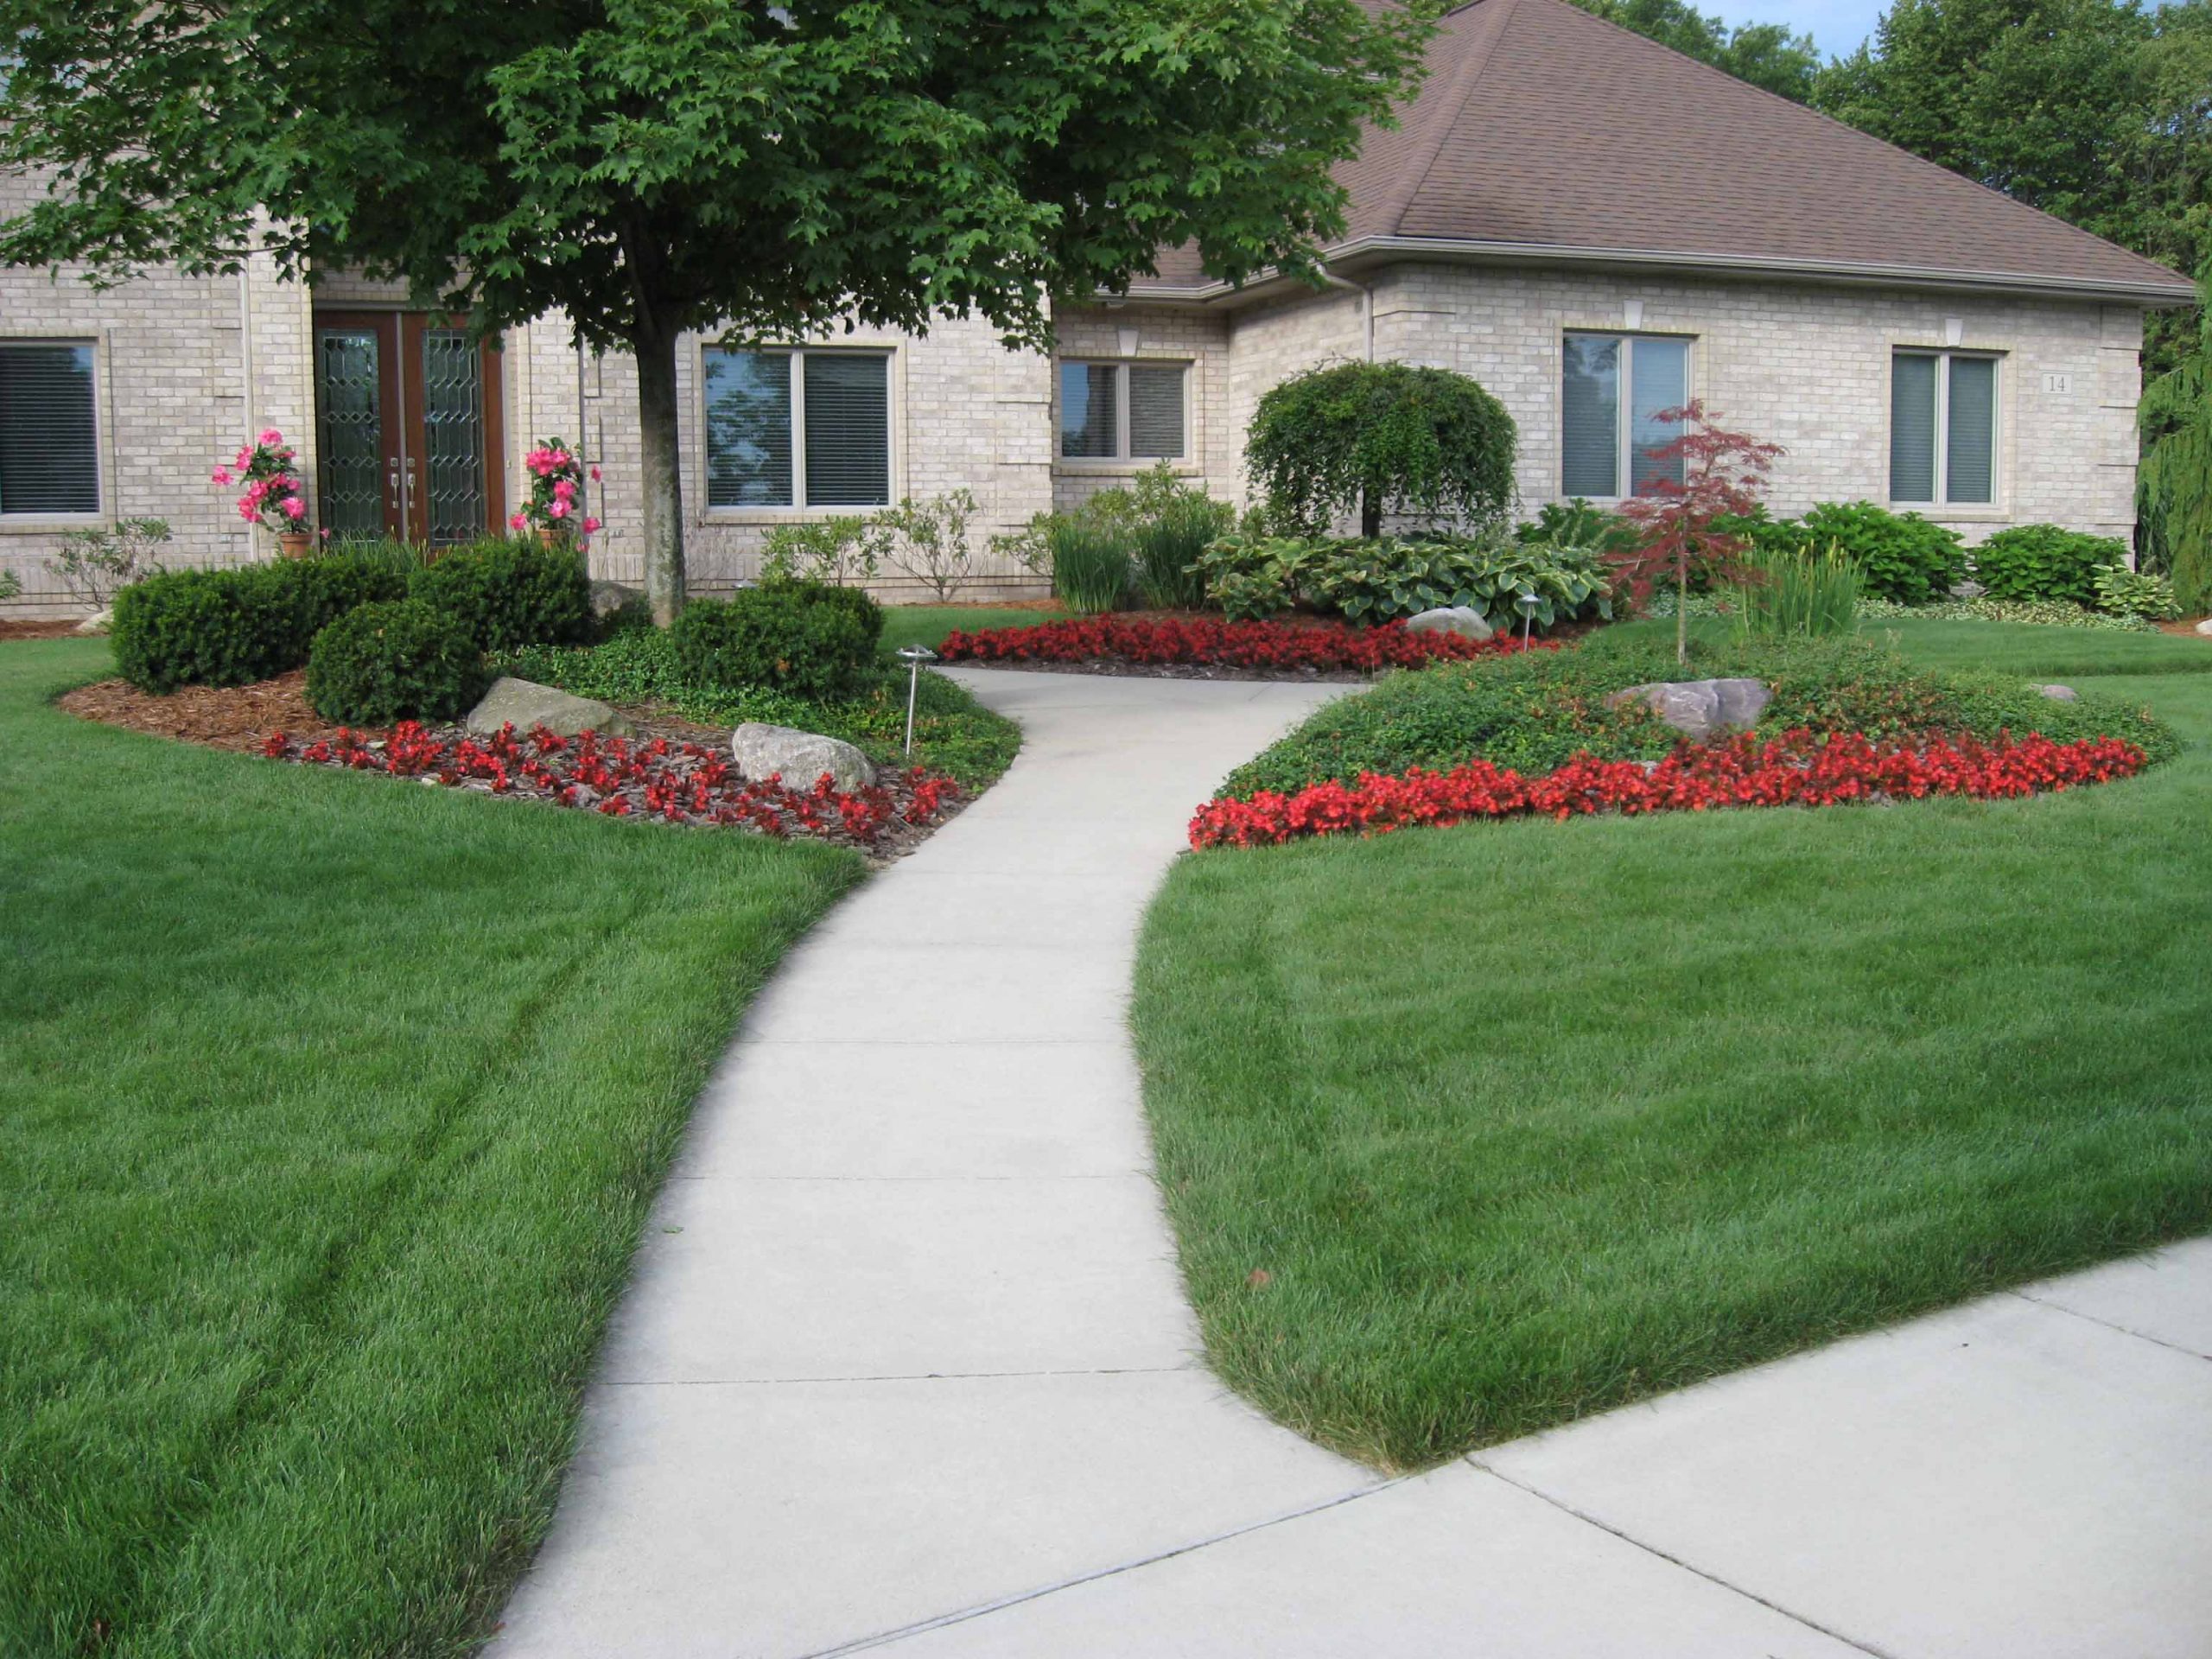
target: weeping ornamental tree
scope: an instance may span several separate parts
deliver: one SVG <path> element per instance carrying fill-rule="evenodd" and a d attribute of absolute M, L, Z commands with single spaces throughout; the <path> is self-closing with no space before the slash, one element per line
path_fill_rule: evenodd
<path fill-rule="evenodd" d="M 2169 572 L 2178 603 L 2191 613 L 2212 608 L 2212 260 L 2208 260 L 2199 283 L 2205 302 L 2202 311 L 2202 341 L 2199 352 L 2145 387 L 2139 414 L 2145 447 L 2138 478 L 2138 556 L 2140 568 Z"/>
<path fill-rule="evenodd" d="M 0 226 L 0 263 L 86 265 L 95 281 L 115 282 L 156 261 L 219 274 L 264 251 L 293 278 L 320 266 L 405 280 L 419 302 L 466 314 L 486 334 L 559 309 L 588 345 L 632 353 L 638 364 L 647 583 L 657 616 L 671 619 L 684 593 L 676 349 L 686 329 L 766 342 L 851 324 L 922 332 L 938 317 L 982 315 L 1013 345 L 1049 346 L 1049 297 L 1119 290 L 1164 246 L 1194 241 L 1213 272 L 1235 281 L 1266 266 L 1313 277 L 1315 244 L 1342 231 L 1343 193 L 1329 172 L 1411 87 L 1434 8 L 1430 0 L 1370 10 L 1357 0 L 0 0 L 0 166 L 46 179 L 48 194 Z"/>
<path fill-rule="evenodd" d="M 1248 431 L 1247 468 L 1274 512 L 1286 524 L 1309 534 L 1325 534 L 1337 518 L 1357 511 L 1363 537 L 1378 536 L 1386 514 L 1449 520 L 1478 529 L 1503 524 L 1513 497 L 1516 429 L 1505 407 L 1472 379 L 1449 371 L 1392 363 L 1351 363 L 1314 369 L 1280 384 L 1261 397 Z"/>

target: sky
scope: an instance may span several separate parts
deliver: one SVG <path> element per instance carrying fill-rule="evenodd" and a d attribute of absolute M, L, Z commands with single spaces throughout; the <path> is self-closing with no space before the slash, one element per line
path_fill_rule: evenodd
<path fill-rule="evenodd" d="M 1798 33 L 1811 33 L 1824 56 L 1840 55 L 1853 51 L 1871 33 L 1884 6 L 1880 0 L 1697 0 L 1698 9 L 1719 15 L 1731 23 L 1782 22 Z"/>

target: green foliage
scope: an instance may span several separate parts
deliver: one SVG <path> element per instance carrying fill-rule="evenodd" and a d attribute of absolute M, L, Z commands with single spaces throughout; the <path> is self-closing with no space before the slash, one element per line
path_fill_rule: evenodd
<path fill-rule="evenodd" d="M 1895 513 L 1868 501 L 1820 504 L 1796 520 L 1770 521 L 1761 518 L 1740 522 L 1755 550 L 1766 553 L 1784 550 L 1813 551 L 1834 546 L 1858 565 L 1866 595 L 1915 605 L 1939 598 L 1967 575 L 1965 543 L 1955 532 L 1914 513 Z"/>
<path fill-rule="evenodd" d="M 1205 601 L 1205 578 L 1198 564 L 1207 547 L 1217 537 L 1228 532 L 1235 522 L 1235 509 L 1196 489 L 1176 492 L 1155 511 L 1139 517 L 1131 530 L 1138 588 L 1145 605 L 1156 609 L 1194 609 Z"/>
<path fill-rule="evenodd" d="M 1363 538 L 1300 537 L 1238 533 L 1217 538 L 1198 560 L 1209 599 L 1233 618 L 1264 618 L 1301 603 L 1369 626 L 1444 607 L 1471 607 L 1497 629 L 1519 627 L 1518 594 L 1534 594 L 1540 602 L 1533 615 L 1536 627 L 1613 614 L 1602 556 L 1590 547 L 1497 537 Z"/>
<path fill-rule="evenodd" d="M 361 604 L 404 597 L 406 578 L 382 560 L 340 553 L 216 570 L 181 570 L 148 577 L 117 593 L 111 638 L 120 672 L 139 689 L 164 694 L 188 683 L 226 686 L 263 681 L 302 665 L 315 636 L 327 624 Z"/>
<path fill-rule="evenodd" d="M 849 514 L 778 524 L 770 529 L 763 543 L 763 575 L 769 580 L 810 580 L 839 586 L 865 582 L 877 575 L 889 537 L 869 515 Z"/>
<path fill-rule="evenodd" d="M 1582 750 L 1606 758 L 1659 758 L 1678 740 L 1639 702 L 1612 709 L 1606 698 L 1634 684 L 1731 676 L 1760 678 L 1773 694 L 1760 726 L 1897 736 L 1935 730 L 1987 735 L 2036 730 L 2061 741 L 2109 734 L 2128 738 L 2160 760 L 2176 752 L 2172 734 L 2137 706 L 2086 691 L 2075 703 L 2044 699 L 2031 683 L 2013 677 L 1920 670 L 1883 644 L 1854 638 L 1738 638 L 1718 645 L 1694 637 L 1687 665 L 1656 635 L 1615 637 L 1610 629 L 1569 650 L 1491 658 L 1393 674 L 1369 690 L 1333 702 L 1228 779 L 1222 793 L 1240 798 L 1262 789 L 1287 792 L 1332 778 L 1351 782 L 1361 772 L 1400 772 L 1413 766 L 1446 770 L 1478 756 L 1530 774 L 1552 771 Z"/>
<path fill-rule="evenodd" d="M 450 549 L 412 574 L 408 592 L 459 622 L 484 651 L 505 650 L 528 644 L 580 644 L 592 639 L 597 628 L 582 553 L 565 540 L 548 545 L 533 537 L 493 537 Z"/>
<path fill-rule="evenodd" d="M 2143 566 L 2171 575 L 2177 603 L 2189 613 L 2212 610 L 2212 309 L 2208 309 L 2198 357 L 2145 385 L 2139 417 L 2145 445 L 2138 480 L 2138 550 Z M 2212 265 L 2202 289 L 2212 293 Z"/>
<path fill-rule="evenodd" d="M 0 601 L 13 599 L 20 595 L 22 589 L 21 580 L 12 570 L 0 570 Z"/>
<path fill-rule="evenodd" d="M 856 591 L 785 582 L 739 592 L 725 601 L 701 601 L 687 607 L 669 632 L 684 683 L 699 690 L 728 692 L 756 688 L 817 700 L 833 698 L 850 690 L 874 658 L 881 617 L 872 628 L 860 610 L 842 596 Z"/>
<path fill-rule="evenodd" d="M 1974 578 L 1993 599 L 2060 600 L 2085 606 L 2096 604 L 2096 576 L 2101 569 L 2125 563 L 2128 550 L 2122 542 L 2050 524 L 2008 527 L 1992 535 L 1973 551 Z"/>
<path fill-rule="evenodd" d="M 481 700 L 491 682 L 481 650 L 465 624 L 418 598 L 360 605 L 341 615 L 315 636 L 308 660 L 306 690 L 309 702 L 322 718 L 355 727 L 384 728 L 410 718 L 438 722 L 458 718 Z"/>
<path fill-rule="evenodd" d="M 1783 23 L 1762 22 L 1730 25 L 1720 16 L 1701 12 L 1682 0 L 1573 0 L 1581 9 L 1766 90 L 1801 104 L 1809 101 L 1822 60 L 1811 35 L 1794 32 Z"/>
<path fill-rule="evenodd" d="M 1393 363 L 1349 363 L 1317 368 L 1281 383 L 1262 396 L 1248 429 L 1247 463 L 1252 478 L 1284 526 L 1310 534 L 1325 534 L 1338 517 L 1357 511 L 1363 536 L 1379 535 L 1386 514 L 1408 515 L 1481 528 L 1502 525 L 1513 494 L 1516 429 L 1503 405 L 1472 379 L 1449 371 Z"/>
<path fill-rule="evenodd" d="M 1073 612 L 1083 615 L 1116 610 L 1125 602 L 1135 578 L 1130 532 L 1120 525 L 1096 523 L 1081 515 L 1068 515 L 1057 518 L 1046 530 L 1054 595 Z"/>
<path fill-rule="evenodd" d="M 1738 560 L 1748 580 L 1732 593 L 1739 626 L 1749 633 L 1777 637 L 1817 637 L 1854 632 L 1861 575 L 1855 563 L 1833 543 L 1818 553 L 1796 549 L 1752 549 Z"/>
<path fill-rule="evenodd" d="M 168 521 L 156 517 L 119 519 L 113 528 L 89 528 L 65 532 L 51 565 L 73 598 L 97 607 L 105 607 L 122 587 L 159 570 L 158 552 L 172 537 Z"/>
<path fill-rule="evenodd" d="M 1132 582 L 1147 605 L 1162 608 L 1185 607 L 1202 602 L 1205 582 L 1194 568 L 1205 546 L 1235 524 L 1236 510 L 1177 475 L 1171 463 L 1162 461 L 1138 474 L 1129 485 L 1096 491 L 1071 510 L 1035 514 L 1022 529 L 992 537 L 992 551 L 1055 580 L 1055 593 L 1062 597 L 1055 552 L 1055 537 L 1065 531 L 1076 540 L 1069 580 L 1090 599 L 1080 609 L 1112 609 L 1122 603 Z M 1130 578 L 1116 586 L 1114 545 L 1130 566 Z"/>
<path fill-rule="evenodd" d="M 2114 615 L 2059 601 L 1998 601 L 1985 597 L 1968 599 L 1944 599 L 1923 606 L 1908 607 L 1889 601 L 1862 598 L 1858 607 L 1862 620 L 1910 620 L 1936 621 L 1974 621 L 2122 632 L 2157 631 L 2142 615 Z"/>
<path fill-rule="evenodd" d="M 2159 620 L 2173 620 L 2182 614 L 2171 582 L 2166 576 L 2133 570 L 2120 563 L 2098 570 L 2094 582 L 2099 608 L 2113 616 L 2132 616 Z"/>
<path fill-rule="evenodd" d="M 1567 503 L 1547 502 L 1541 507 L 1535 519 L 1517 524 L 1514 533 L 1517 541 L 1591 550 L 1603 558 L 1629 551 L 1642 544 L 1643 532 L 1622 516 L 1578 497 Z"/>

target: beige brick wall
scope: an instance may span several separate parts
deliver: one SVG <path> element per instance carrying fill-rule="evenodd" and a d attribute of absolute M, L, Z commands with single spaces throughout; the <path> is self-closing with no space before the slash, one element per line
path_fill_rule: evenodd
<path fill-rule="evenodd" d="M 1773 476 L 1773 509 L 1789 515 L 1822 500 L 1887 499 L 1890 354 L 1896 346 L 1945 346 L 1955 322 L 1961 348 L 2000 353 L 1997 500 L 1990 508 L 1922 508 L 1974 540 L 2008 523 L 2050 522 L 2124 537 L 2132 533 L 2140 319 L 2134 308 L 2044 301 L 1917 295 L 1868 289 L 1662 282 L 1582 273 L 1512 272 L 1439 265 L 1397 267 L 1376 283 L 1376 354 L 1472 375 L 1506 404 L 1520 429 L 1518 481 L 1524 510 L 1559 497 L 1560 336 L 1572 328 L 1624 331 L 1630 302 L 1641 302 L 1640 331 L 1690 336 L 1692 390 L 1721 421 L 1787 447 Z"/>
<path fill-rule="evenodd" d="M 1185 446 L 1189 457 L 1173 468 L 1181 477 L 1224 498 L 1235 498 L 1240 489 L 1243 429 L 1231 408 L 1230 322 L 1226 317 L 1191 308 L 1132 306 L 1063 310 L 1055 316 L 1056 343 L 1061 358 L 1180 363 L 1188 365 Z M 1068 511 L 1099 490 L 1123 486 L 1155 462 L 1066 460 L 1058 457 L 1060 420 L 1058 376 L 1052 374 L 1047 423 L 1052 463 L 1052 505 Z"/>

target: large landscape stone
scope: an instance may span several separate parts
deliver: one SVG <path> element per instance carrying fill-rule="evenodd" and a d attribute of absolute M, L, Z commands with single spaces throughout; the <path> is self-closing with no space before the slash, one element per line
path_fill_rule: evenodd
<path fill-rule="evenodd" d="M 590 583 L 591 603 L 595 614 L 604 617 L 619 611 L 632 604 L 645 605 L 647 597 L 643 589 L 631 585 L 610 580 L 598 579 Z"/>
<path fill-rule="evenodd" d="M 495 734 L 503 725 L 511 724 L 520 733 L 542 727 L 558 734 L 571 736 L 588 729 L 615 735 L 630 734 L 634 728 L 609 704 L 513 677 L 503 677 L 496 680 L 484 698 L 465 718 L 465 728 L 473 734 Z"/>
<path fill-rule="evenodd" d="M 796 790 L 810 789 L 823 773 L 829 772 L 839 791 L 849 792 L 874 782 L 874 769 L 861 749 L 843 741 L 791 728 L 760 722 L 747 722 L 735 728 L 732 740 L 733 757 L 741 774 L 748 780 L 761 780 L 778 774 L 787 787 Z"/>
<path fill-rule="evenodd" d="M 86 617 L 77 624 L 73 631 L 76 634 L 90 636 L 105 635 L 110 632 L 113 615 L 112 607 L 98 609 Z"/>
<path fill-rule="evenodd" d="M 2078 701 L 2078 694 L 2075 689 L 2063 684 L 2052 683 L 2037 686 L 2038 692 L 2046 699 L 2066 702 Z"/>
<path fill-rule="evenodd" d="M 1404 626 L 1408 632 L 1421 633 L 1435 632 L 1453 633 L 1480 641 L 1491 638 L 1494 631 L 1481 613 L 1469 606 L 1433 608 L 1418 613 L 1408 620 Z"/>
<path fill-rule="evenodd" d="M 2212 635 L 2212 617 L 2198 622 L 2196 626 L 2196 632 L 2202 635 Z"/>
<path fill-rule="evenodd" d="M 1697 741 L 1706 741 L 1726 731 L 1751 729 L 1771 697 L 1763 683 L 1752 678 L 1722 678 L 1677 683 L 1652 683 L 1631 687 L 1608 696 L 1608 706 L 1618 708 L 1637 700 L 1645 703 L 1662 722 Z"/>

